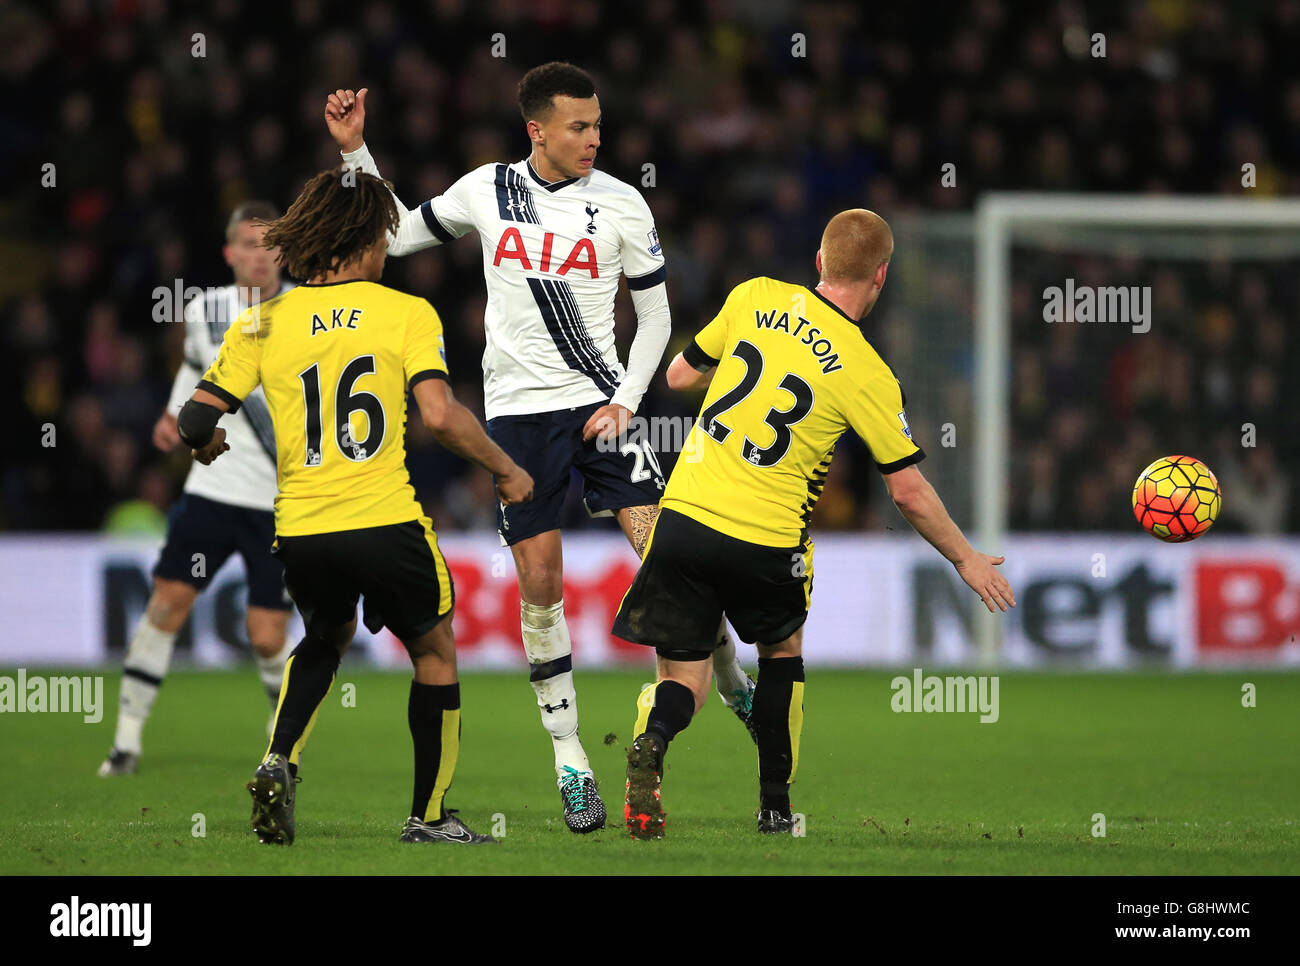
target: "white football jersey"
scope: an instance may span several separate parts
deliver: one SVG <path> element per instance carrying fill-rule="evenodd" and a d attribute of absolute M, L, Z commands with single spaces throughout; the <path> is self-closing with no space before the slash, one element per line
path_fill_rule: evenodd
<path fill-rule="evenodd" d="M 388 252 L 399 254 L 450 241 L 476 229 L 480 237 L 488 300 L 485 316 L 486 345 L 483 362 L 486 417 L 538 413 L 610 401 L 626 374 L 615 349 L 614 304 L 620 275 L 626 276 L 634 293 L 660 285 L 666 278 L 664 258 L 649 206 L 635 188 L 595 169 L 585 177 L 547 183 L 525 159 L 511 164 L 489 163 L 463 176 L 444 193 L 423 203 L 418 210 L 424 223 L 409 217 Z M 379 174 L 367 150 L 355 156 L 367 173 Z M 643 385 L 630 392 L 629 408 L 636 409 Z M 647 382 L 657 357 L 641 380 Z"/>
<path fill-rule="evenodd" d="M 264 393 L 259 386 L 245 401 L 238 413 L 223 417 L 220 424 L 226 431 L 230 451 L 207 465 L 193 463 L 183 490 L 225 504 L 259 510 L 273 511 L 277 488 L 274 432 Z M 187 303 L 184 310 L 185 337 L 183 360 L 175 378 L 167 411 L 176 416 L 219 353 L 227 327 L 246 306 L 236 285 L 230 285 L 211 290 Z M 293 288 L 292 283 L 283 282 L 279 294 Z"/>

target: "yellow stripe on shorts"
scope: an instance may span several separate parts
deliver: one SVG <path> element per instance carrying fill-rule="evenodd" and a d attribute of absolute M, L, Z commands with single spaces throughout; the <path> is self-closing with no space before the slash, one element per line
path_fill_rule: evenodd
<path fill-rule="evenodd" d="M 430 519 L 426 517 L 420 517 L 419 521 L 424 529 L 426 541 L 434 559 L 436 574 L 439 585 L 439 596 L 438 616 L 444 616 L 452 606 L 452 580 L 449 569 L 438 545 L 437 538 Z"/>
<path fill-rule="evenodd" d="M 803 553 L 805 565 L 804 582 L 805 604 L 805 610 L 810 609 L 812 585 L 813 581 L 813 567 L 814 545 L 812 539 L 806 540 L 806 548 Z"/>

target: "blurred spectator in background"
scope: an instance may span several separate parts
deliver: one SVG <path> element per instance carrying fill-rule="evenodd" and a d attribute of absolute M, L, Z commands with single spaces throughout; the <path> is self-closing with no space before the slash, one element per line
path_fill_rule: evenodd
<path fill-rule="evenodd" d="M 259 195 L 286 204 L 306 177 L 338 158 L 320 115 L 323 91 L 368 85 L 383 135 L 371 149 L 404 198 L 443 192 L 456 172 L 527 152 L 512 88 L 529 66 L 568 58 L 595 74 L 605 110 L 602 166 L 645 191 L 664 241 L 676 335 L 671 351 L 710 319 L 736 281 L 761 273 L 811 282 L 818 227 L 843 206 L 876 207 L 898 225 L 912 212 L 967 212 L 986 189 L 1242 193 L 1241 163 L 1256 165 L 1254 196 L 1300 194 L 1300 82 L 1290 77 L 1300 38 L 1300 2 L 1077 5 L 980 0 L 941 17 L 926 3 L 875 10 L 850 1 L 654 0 L 615 9 L 581 0 L 541 4 L 303 0 L 265 4 L 228 0 L 205 5 L 65 2 L 7 4 L 0 16 L 1 70 L 12 96 L 0 121 L 7 202 L 0 212 L 7 269 L 0 280 L 0 388 L 22 434 L 0 468 L 0 528 L 96 530 L 122 499 L 166 504 L 185 468 L 153 455 L 147 434 L 177 361 L 175 333 L 153 319 L 156 287 L 221 284 L 226 271 L 210 244 L 238 202 Z M 1010 523 L 1021 529 L 1131 528 L 1126 481 L 1159 454 L 1202 451 L 1226 427 L 1256 424 L 1261 444 L 1204 456 L 1224 469 L 1225 524 L 1263 533 L 1297 529 L 1298 453 L 1293 415 L 1300 346 L 1287 324 L 1300 305 L 1295 263 L 1217 266 L 1016 253 Z M 970 410 L 970 339 L 945 346 L 931 337 L 937 325 L 970 325 L 970 248 L 945 266 L 900 243 L 893 290 L 871 335 L 908 341 L 889 350 L 905 386 L 918 388 L 910 421 L 931 454 L 942 423 Z M 479 246 L 460 245 L 446 257 L 407 258 L 387 267 L 386 284 L 429 298 L 443 317 L 452 372 L 473 372 L 483 348 Z M 1140 338 L 1042 324 L 1037 292 L 1071 274 L 1092 284 L 1152 284 L 1159 329 Z M 442 528 L 490 528 L 490 493 L 484 480 L 409 426 L 412 481 Z M 842 479 L 826 489 L 816 523 L 827 528 L 889 525 L 891 511 L 866 453 L 846 443 Z M 642 407 L 645 414 L 691 413 L 693 405 L 656 382 Z M 624 292 L 619 314 L 624 352 L 631 331 Z M 1090 55 L 1092 33 L 1105 32 L 1106 58 Z M 57 427 L 57 445 L 42 445 L 44 426 Z M 507 56 L 491 51 L 499 32 Z"/>

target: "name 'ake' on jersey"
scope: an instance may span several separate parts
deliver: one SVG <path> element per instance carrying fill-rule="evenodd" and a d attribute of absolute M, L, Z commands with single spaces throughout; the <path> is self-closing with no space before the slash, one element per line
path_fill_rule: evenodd
<path fill-rule="evenodd" d="M 219 459 L 206 466 L 195 462 L 191 467 L 183 491 L 226 504 L 268 512 L 272 511 L 276 492 L 276 451 L 271 419 L 264 394 L 256 389 L 244 401 L 239 418 L 228 420 L 224 426 L 232 452 L 239 452 L 239 459 Z M 176 374 L 166 410 L 175 416 L 191 394 L 196 383 L 217 357 L 229 324 L 247 307 L 248 290 L 230 284 L 190 300 L 184 310 L 185 337 L 182 362 Z M 280 286 L 279 295 L 289 291 L 294 285 L 286 281 Z"/>
<path fill-rule="evenodd" d="M 851 318 L 814 290 L 768 278 L 755 278 L 733 289 L 720 312 L 696 337 L 683 354 L 692 366 L 718 365 L 700 412 L 660 503 L 718 531 L 747 542 L 774 547 L 802 546 L 813 508 L 822 491 L 835 446 L 844 431 L 851 428 L 865 441 L 881 473 L 895 472 L 924 458 L 907 425 L 902 389 L 896 377 Z"/>
<path fill-rule="evenodd" d="M 486 417 L 541 413 L 613 400 L 635 411 L 662 354 L 639 365 L 632 358 L 626 371 L 618 359 L 614 334 L 614 303 L 620 275 L 626 275 L 632 295 L 663 285 L 666 275 L 663 253 L 648 205 L 635 188 L 597 169 L 583 177 L 547 183 L 526 159 L 513 163 L 488 163 L 461 177 L 444 193 L 427 201 L 403 219 L 397 238 L 390 239 L 389 254 L 400 255 L 451 241 L 475 229 L 480 237 L 488 300 L 485 315 L 484 389 Z M 344 159 L 378 177 L 378 169 L 365 146 Z M 661 305 L 667 323 L 666 293 Z"/>
<path fill-rule="evenodd" d="M 408 388 L 427 378 L 447 378 L 440 318 L 428 302 L 369 281 L 355 280 L 318 285 L 304 284 L 241 314 L 226 331 L 220 353 L 199 384 L 237 410 L 260 383 L 264 389 L 276 440 L 278 494 L 275 501 L 276 533 L 282 536 L 298 536 L 403 523 L 423 517 L 406 470 L 404 440 Z"/>

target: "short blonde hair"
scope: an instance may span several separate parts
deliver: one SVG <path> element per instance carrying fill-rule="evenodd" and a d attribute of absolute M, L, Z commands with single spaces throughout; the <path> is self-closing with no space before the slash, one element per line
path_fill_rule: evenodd
<path fill-rule="evenodd" d="M 871 279 L 881 264 L 890 260 L 893 252 L 893 236 L 889 225 L 877 214 L 869 210 L 860 208 L 843 211 L 833 217 L 825 228 L 821 241 L 822 278 L 828 281 L 858 282 Z"/>

